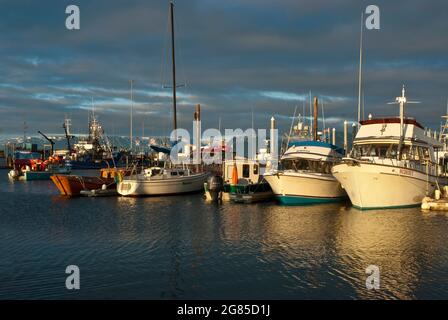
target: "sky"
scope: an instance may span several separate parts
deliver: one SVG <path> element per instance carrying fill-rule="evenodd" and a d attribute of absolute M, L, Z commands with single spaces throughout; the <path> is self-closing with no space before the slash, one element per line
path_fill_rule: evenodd
<path fill-rule="evenodd" d="M 268 128 L 270 117 L 275 117 L 281 130 L 288 130 L 295 107 L 302 114 L 310 90 L 323 103 L 326 125 L 341 131 L 343 120 L 354 121 L 357 117 L 360 14 L 369 4 L 376 4 L 380 10 L 380 30 L 364 30 L 364 50 L 363 79 L 365 116 L 371 113 L 374 117 L 398 115 L 398 107 L 386 104 L 401 94 L 401 86 L 406 85 L 408 99 L 422 101 L 409 106 L 405 113 L 418 119 L 423 125 L 438 128 L 447 105 L 448 37 L 448 2 L 444 0 L 369 1 L 293 0 L 176 0 L 175 4 L 177 77 L 178 87 L 178 126 L 191 130 L 195 104 L 201 104 L 203 128 L 231 128 L 250 128 L 253 120 L 255 128 Z M 0 0 L 0 135 L 22 135 L 25 120 L 29 136 L 38 131 L 63 134 L 62 123 L 66 115 L 72 119 L 72 133 L 86 133 L 88 114 L 94 105 L 95 113 L 108 134 L 129 135 L 130 79 L 134 79 L 134 136 L 168 135 L 172 128 L 172 104 L 170 86 L 170 50 L 167 0 L 46 0 Z M 67 30 L 65 8 L 72 3 L 80 7 L 80 30 Z"/>

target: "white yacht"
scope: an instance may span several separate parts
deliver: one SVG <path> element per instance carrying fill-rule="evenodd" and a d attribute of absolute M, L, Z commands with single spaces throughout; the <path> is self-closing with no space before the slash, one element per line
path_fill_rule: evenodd
<path fill-rule="evenodd" d="M 347 195 L 331 172 L 332 166 L 340 161 L 344 154 L 344 150 L 334 145 L 324 141 L 319 141 L 317 126 L 317 98 L 315 98 L 314 107 L 314 125 L 312 130 L 302 122 L 300 120 L 295 129 L 294 137 L 288 138 L 287 149 L 281 158 L 281 169 L 271 171 L 265 174 L 264 178 L 270 185 L 277 199 L 281 204 L 288 205 L 303 205 L 321 203 L 338 202 L 346 199 Z"/>
<path fill-rule="evenodd" d="M 281 204 L 290 205 L 304 205 L 309 204 L 335 202 L 344 200 L 347 196 L 345 192 L 341 187 L 339 183 L 331 173 L 331 167 L 343 158 L 343 150 L 331 144 L 320 141 L 298 141 L 290 143 L 290 147 L 281 158 L 281 163 L 284 169 L 269 172 L 264 175 L 265 180 L 269 183 L 276 197 Z"/>
<path fill-rule="evenodd" d="M 404 109 L 407 102 L 404 86 L 401 96 L 396 98 L 396 104 L 400 104 L 400 117 L 392 118 L 371 119 L 360 122 L 361 126 L 354 140 L 350 156 L 343 159 L 343 163 L 334 166 L 332 170 L 333 174 L 338 180 L 346 191 L 354 207 L 361 209 L 394 208 L 420 205 L 423 198 L 433 192 L 438 184 L 445 185 L 446 179 L 439 170 L 437 161 L 439 149 L 442 148 L 442 144 L 432 136 L 414 119 L 404 117 Z"/>

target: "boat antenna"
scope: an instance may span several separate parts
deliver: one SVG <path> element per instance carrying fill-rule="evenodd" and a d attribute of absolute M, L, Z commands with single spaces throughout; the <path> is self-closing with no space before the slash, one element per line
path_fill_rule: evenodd
<path fill-rule="evenodd" d="M 95 117 L 95 111 L 93 97 L 92 95 L 91 100 L 92 112 L 92 116 Z"/>
<path fill-rule="evenodd" d="M 441 126 L 440 139 L 441 140 L 445 138 L 446 138 L 446 131 L 448 128 L 448 98 L 447 101 L 447 105 L 446 114 L 441 117 L 444 119 L 446 119 L 445 124 Z"/>
<path fill-rule="evenodd" d="M 362 83 L 362 64 L 363 44 L 363 24 L 364 20 L 363 16 L 364 12 L 362 10 L 361 15 L 360 43 L 359 54 L 359 58 L 358 87 L 358 130 L 360 125 L 361 117 L 361 103 Z"/>
<path fill-rule="evenodd" d="M 403 159 L 402 158 L 402 146 L 404 138 L 404 131 L 403 133 L 404 127 L 404 122 L 405 116 L 404 114 L 405 110 L 405 106 L 408 104 L 412 104 L 421 103 L 417 101 L 408 101 L 405 95 L 405 86 L 403 83 L 402 91 L 402 95 L 396 98 L 395 102 L 390 102 L 387 104 L 398 104 L 400 108 L 400 139 L 398 149 L 399 156 L 399 160 Z"/>
<path fill-rule="evenodd" d="M 295 108 L 293 116 L 290 127 L 289 135 L 288 136 L 287 143 L 286 147 L 288 148 L 290 140 L 290 136 L 291 137 L 294 124 L 295 118 L 296 118 L 296 114 L 298 106 L 297 104 L 295 107 Z"/>

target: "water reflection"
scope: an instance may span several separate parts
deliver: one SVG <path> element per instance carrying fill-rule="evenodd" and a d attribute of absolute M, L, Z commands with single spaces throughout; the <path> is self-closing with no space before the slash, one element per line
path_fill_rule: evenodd
<path fill-rule="evenodd" d="M 448 217 L 447 213 L 423 213 L 417 208 L 413 209 L 382 211 L 360 211 L 338 204 L 303 207 L 285 207 L 271 203 L 251 205 L 224 204 L 219 206 L 206 203 L 200 196 L 133 198 L 126 197 L 69 199 L 58 195 L 57 191 L 44 183 L 11 183 L 0 179 L 0 233 L 2 237 L 0 252 L 6 259 L 0 260 L 0 297 L 15 298 L 38 298 L 71 297 L 58 281 L 64 274 L 65 266 L 72 263 L 82 266 L 85 287 L 76 298 L 151 298 L 220 299 L 373 298 L 444 298 L 448 292 Z M 379 265 L 381 272 L 381 290 L 370 291 L 365 288 L 366 275 L 365 270 L 368 265 Z"/>
<path fill-rule="evenodd" d="M 363 298 L 382 297 L 389 297 L 403 299 L 415 298 L 414 293 L 419 281 L 423 261 L 421 259 L 421 229 L 417 219 L 421 212 L 415 209 L 370 211 L 363 212 L 352 208 L 340 216 L 335 245 L 338 255 L 341 278 L 351 283 L 359 297 Z M 380 268 L 381 276 L 381 289 L 377 291 L 366 290 L 365 281 L 367 276 L 365 270 L 370 265 L 375 265 Z"/>

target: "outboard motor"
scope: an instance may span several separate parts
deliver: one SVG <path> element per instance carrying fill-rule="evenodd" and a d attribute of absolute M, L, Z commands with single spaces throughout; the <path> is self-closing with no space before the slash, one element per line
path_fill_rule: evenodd
<path fill-rule="evenodd" d="M 223 178 L 220 176 L 216 175 L 208 178 L 207 183 L 207 188 L 210 194 L 212 201 L 215 202 L 222 199 L 222 192 L 224 188 Z"/>
<path fill-rule="evenodd" d="M 12 179 L 17 179 L 19 176 L 19 172 L 17 170 L 13 169 L 9 171 L 8 174 L 9 178 Z"/>

